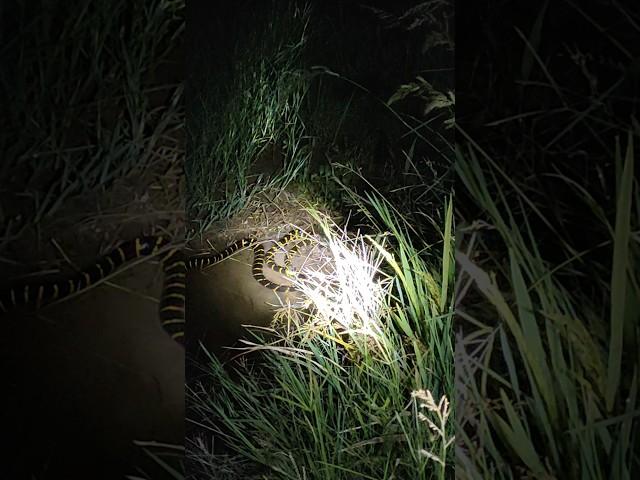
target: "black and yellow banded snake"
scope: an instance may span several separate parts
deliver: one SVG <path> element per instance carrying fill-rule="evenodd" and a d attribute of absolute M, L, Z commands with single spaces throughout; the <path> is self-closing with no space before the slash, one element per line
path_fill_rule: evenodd
<path fill-rule="evenodd" d="M 252 267 L 252 274 L 256 281 L 265 287 L 277 292 L 283 293 L 295 290 L 295 286 L 276 283 L 267 279 L 263 273 L 264 266 L 289 277 L 295 274 L 290 270 L 291 258 L 302 245 L 309 243 L 311 237 L 305 236 L 301 230 L 292 230 L 273 245 L 266 253 L 263 245 L 254 238 L 248 237 L 232 243 L 219 253 L 188 257 L 178 248 L 171 248 L 170 238 L 163 236 L 142 236 L 120 244 L 93 265 L 65 279 L 55 281 L 23 284 L 0 290 L 0 313 L 8 312 L 19 307 L 32 307 L 36 309 L 81 292 L 102 281 L 115 272 L 125 263 L 146 256 L 159 256 L 164 269 L 164 284 L 159 313 L 161 323 L 165 331 L 176 341 L 183 344 L 184 336 L 185 314 L 186 273 L 191 270 L 200 270 L 220 262 L 247 248 L 252 248 L 254 257 Z M 285 253 L 285 266 L 276 264 L 275 257 L 278 249 L 285 249 L 289 243 L 295 243 L 291 251 Z"/>

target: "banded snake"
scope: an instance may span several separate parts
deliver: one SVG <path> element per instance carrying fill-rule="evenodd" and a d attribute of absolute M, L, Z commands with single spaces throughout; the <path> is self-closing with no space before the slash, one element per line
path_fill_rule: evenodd
<path fill-rule="evenodd" d="M 259 284 L 276 292 L 285 293 L 295 290 L 295 286 L 276 283 L 269 280 L 265 277 L 263 270 L 265 266 L 288 277 L 299 275 L 291 270 L 291 260 L 301 247 L 310 243 L 311 237 L 300 230 L 294 229 L 277 241 L 266 252 L 262 244 L 252 237 L 243 238 L 231 244 L 218 253 L 187 257 L 179 248 L 170 248 L 170 238 L 162 236 L 142 236 L 120 244 L 93 265 L 65 279 L 47 282 L 23 284 L 0 290 L 0 313 L 5 313 L 19 307 L 32 307 L 37 309 L 83 291 L 105 279 L 125 264 L 140 257 L 159 256 L 163 265 L 164 283 L 159 313 L 162 326 L 171 337 L 180 343 L 184 342 L 186 279 L 186 271 L 203 269 L 221 262 L 226 259 L 247 248 L 253 248 L 252 276 Z M 278 249 L 285 251 L 284 265 L 278 265 L 275 260 Z M 294 243 L 293 247 L 286 252 L 287 245 Z"/>

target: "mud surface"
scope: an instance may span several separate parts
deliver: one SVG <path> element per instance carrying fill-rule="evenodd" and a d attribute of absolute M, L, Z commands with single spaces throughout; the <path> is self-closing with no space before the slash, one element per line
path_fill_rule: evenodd
<path fill-rule="evenodd" d="M 251 265 L 253 258 L 252 251 L 247 250 L 205 270 L 190 272 L 187 279 L 187 337 L 191 340 L 187 348 L 190 354 L 198 355 L 196 341 L 200 341 L 212 353 L 222 355 L 242 337 L 248 335 L 243 325 L 269 326 L 274 313 L 284 299 L 295 299 L 295 294 L 287 294 L 277 293 L 259 284 L 251 274 Z M 266 268 L 264 272 L 267 279 L 285 285 L 288 281 L 281 275 Z"/>
<path fill-rule="evenodd" d="M 43 309 L 36 315 L 10 314 L 3 318 L 4 332 L 0 349 L 3 356 L 6 406 L 3 410 L 5 432 L 12 432 L 14 464 L 26 471 L 33 465 L 40 465 L 39 478 L 122 478 L 117 474 L 132 473 L 130 465 L 144 463 L 145 455 L 133 444 L 133 440 L 152 440 L 183 444 L 184 435 L 184 350 L 169 338 L 159 325 L 157 300 L 162 284 L 159 265 L 144 263 L 113 278 L 121 288 L 103 284 L 77 297 Z"/>
<path fill-rule="evenodd" d="M 133 444 L 134 440 L 156 441 L 183 445 L 185 430 L 185 352 L 162 330 L 158 316 L 158 299 L 162 286 L 162 271 L 157 263 L 150 260 L 114 276 L 109 284 L 102 284 L 76 297 L 42 309 L 37 315 L 15 312 L 3 317 L 5 327 L 0 346 L 3 357 L 3 375 L 7 382 L 3 422 L 15 440 L 13 455 L 21 469 L 36 464 L 43 465 L 42 478 L 117 478 L 124 473 L 132 473 L 131 466 L 149 463 L 143 452 Z M 187 335 L 192 347 L 200 342 L 212 353 L 225 356 L 240 337 L 248 336 L 243 325 L 268 326 L 281 299 L 295 299 L 295 294 L 278 294 L 260 285 L 251 274 L 252 251 L 245 251 L 203 271 L 189 273 L 187 281 Z M 272 282 L 287 283 L 282 276 L 266 269 L 265 274 Z"/>

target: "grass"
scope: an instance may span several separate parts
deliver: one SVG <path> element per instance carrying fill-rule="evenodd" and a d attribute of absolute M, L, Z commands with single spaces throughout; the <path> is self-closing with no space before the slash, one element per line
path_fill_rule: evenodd
<path fill-rule="evenodd" d="M 360 78 L 381 62 L 398 61 L 406 70 L 425 67 L 422 62 L 436 62 L 428 55 L 435 46 L 427 41 L 418 61 L 414 49 L 405 49 L 392 32 L 381 50 L 337 47 L 342 42 L 357 45 L 373 34 L 371 27 L 336 25 L 318 13 L 323 7 L 285 0 L 273 0 L 239 20 L 233 17 L 219 25 L 220 32 L 212 44 L 215 55 L 206 52 L 197 57 L 197 72 L 190 88 L 188 129 L 190 157 L 186 165 L 188 192 L 187 207 L 196 230 L 200 233 L 217 221 L 229 219 L 262 195 L 293 185 L 338 209 L 344 207 L 343 191 L 334 181 L 336 164 L 344 164 L 354 170 L 365 169 L 364 176 L 379 175 L 402 175 L 402 186 L 417 191 L 422 184 L 416 172 L 426 167 L 439 178 L 427 190 L 438 187 L 450 172 L 440 170 L 440 164 L 449 164 L 452 156 L 450 127 L 455 99 L 451 91 L 440 93 L 440 85 L 452 83 L 447 74 L 425 72 L 398 88 L 398 83 L 391 84 L 387 72 L 381 85 L 367 86 Z M 385 150 L 375 159 L 373 150 L 382 137 L 399 139 L 408 144 L 402 158 L 391 159 Z M 424 18 L 415 31 L 430 36 L 442 18 L 444 2 L 434 2 L 435 15 L 425 7 Z M 428 147 L 434 150 L 434 160 L 413 166 L 414 149 Z M 422 112 L 402 115 L 397 112 L 425 104 Z M 357 176 L 342 169 L 342 182 L 356 181 Z M 394 17 L 378 10 L 368 14 L 370 20 L 381 15 L 387 20 Z M 400 25 L 422 12 L 407 11 Z M 424 78 L 436 76 L 437 88 Z M 315 59 L 327 60 L 327 66 L 317 65 Z M 452 45 L 449 39 L 446 52 L 450 58 Z M 394 24 L 388 27 L 393 31 L 405 28 Z M 341 72 L 346 71 L 355 75 L 356 80 Z M 381 78 L 378 67 L 374 82 Z M 240 39 L 230 43 L 228 37 Z M 389 60 L 390 53 L 399 57 Z"/>
<path fill-rule="evenodd" d="M 605 16 L 569 2 L 568 10 L 587 21 L 576 28 L 585 34 L 572 37 L 572 62 L 558 65 L 547 54 L 550 47 L 564 41 L 550 35 L 556 17 L 548 3 L 536 13 L 530 32 L 518 27 L 513 35 L 523 43 L 520 61 L 511 58 L 508 65 L 521 65 L 513 86 L 494 90 L 486 124 L 474 131 L 470 121 L 459 124 L 456 170 L 463 188 L 456 192 L 470 201 L 459 202 L 456 307 L 459 329 L 456 340 L 457 476 L 466 479 L 497 478 L 569 478 L 573 479 L 628 478 L 640 467 L 638 452 L 638 316 L 637 237 L 639 197 L 635 169 L 638 128 L 633 115 L 625 120 L 612 113 L 626 111 L 634 97 L 624 91 L 624 70 L 612 71 L 596 60 L 600 43 L 592 43 L 594 36 L 619 47 L 625 24 L 634 17 L 619 4 Z M 514 77 L 510 67 L 497 64 L 489 69 L 502 80 Z M 624 66 L 628 60 L 628 51 L 619 48 L 613 56 Z M 615 17 L 622 19 L 615 32 L 601 27 Z M 568 83 L 579 74 L 582 81 Z"/>
<path fill-rule="evenodd" d="M 462 180 L 488 211 L 508 254 L 505 264 L 500 264 L 499 279 L 487 273 L 487 265 L 479 266 L 471 259 L 481 251 L 479 246 L 458 254 L 460 266 L 459 284 L 473 283 L 501 322 L 492 326 L 488 310 L 460 315 L 475 326 L 457 345 L 460 383 L 455 386 L 469 409 L 467 417 L 460 418 L 463 441 L 458 460 L 466 466 L 466 478 L 484 478 L 490 472 L 511 478 L 506 468 L 498 471 L 496 459 L 504 462 L 506 454 L 537 478 L 554 478 L 559 475 L 588 478 L 625 478 L 632 472 L 634 439 L 632 426 L 640 411 L 638 407 L 637 355 L 633 355 L 635 311 L 629 307 L 637 302 L 637 279 L 628 266 L 638 261 L 629 254 L 631 220 L 630 208 L 639 206 L 632 193 L 632 180 L 621 181 L 615 225 L 610 243 L 613 253 L 613 267 L 609 285 L 601 285 L 610 297 L 611 312 L 603 318 L 601 308 L 583 294 L 569 291 L 558 278 L 562 268 L 580 261 L 584 251 L 553 271 L 541 257 L 535 235 L 527 224 L 522 230 L 514 218 L 514 213 L 504 201 L 497 202 L 482 192 L 487 181 L 479 164 L 460 157 L 457 164 Z M 629 135 L 623 171 L 628 171 L 633 162 L 633 144 Z M 626 327 L 631 334 L 623 346 L 622 334 Z M 497 186 L 498 198 L 507 196 L 503 188 Z M 599 336 L 607 324 L 609 335 Z M 631 363 L 621 367 L 623 356 Z M 479 449 L 476 441 L 481 440 L 485 448 Z M 621 377 L 621 371 L 627 371 L 630 376 Z"/>
<path fill-rule="evenodd" d="M 323 261 L 331 268 L 305 271 L 307 278 L 298 284 L 306 300 L 303 306 L 282 305 L 271 328 L 250 328 L 237 357 L 227 363 L 212 354 L 199 368 L 201 376 L 187 387 L 188 419 L 197 433 L 187 439 L 187 457 L 196 475 L 205 478 L 312 478 L 325 479 L 370 478 L 453 478 L 453 411 L 449 402 L 453 394 L 453 347 L 454 233 L 450 176 L 453 153 L 450 126 L 455 98 L 452 94 L 440 93 L 428 71 L 396 84 L 381 100 L 380 88 L 388 88 L 389 74 L 380 85 L 371 86 L 360 76 L 350 77 L 351 68 L 372 66 L 378 52 L 336 51 L 323 67 L 312 64 L 319 45 L 355 39 L 351 27 L 313 18 L 315 12 L 300 8 L 298 15 L 268 17 L 268 33 L 259 26 L 232 49 L 234 61 L 242 66 L 204 85 L 202 96 L 194 100 L 195 116 L 189 139 L 197 146 L 187 166 L 191 212 L 201 228 L 236 214 L 261 194 L 288 184 L 296 187 L 304 213 L 321 226 Z M 390 157 L 390 145 L 374 158 L 377 131 L 405 146 L 400 157 Z M 259 156 L 284 137 L 279 163 L 266 172 Z M 335 207 L 352 221 L 339 225 L 326 213 L 325 204 Z M 372 33 L 361 26 L 353 26 L 356 39 Z M 294 2 L 273 2 L 281 7 L 293 8 Z M 405 68 L 410 62 L 404 57 L 394 59 Z M 402 43 L 396 39 L 388 54 Z M 356 57 L 357 63 L 339 61 Z"/>
<path fill-rule="evenodd" d="M 452 391 L 452 296 L 442 297 L 442 286 L 452 282 L 451 258 L 445 257 L 440 262 L 426 263 L 427 250 L 419 251 L 403 233 L 404 221 L 385 218 L 387 203 L 380 197 L 373 197 L 362 205 L 395 232 L 396 247 L 385 246 L 380 238 L 348 237 L 324 218 L 327 252 L 336 268 L 331 274 L 304 271 L 310 277 L 300 286 L 311 303 L 310 310 L 287 310 L 280 320 L 283 327 L 270 329 L 268 338 L 257 331 L 252 340 L 246 340 L 245 353 L 259 353 L 259 362 L 234 367 L 239 375 L 231 375 L 216 357 L 209 357 L 208 378 L 187 393 L 194 410 L 191 420 L 225 443 L 236 454 L 251 460 L 277 478 L 451 478 L 453 429 L 446 402 Z M 202 439 L 192 440 L 188 450 L 197 451 L 199 462 L 211 468 L 217 464 L 217 455 L 202 456 Z M 441 236 L 452 242 L 451 221 Z M 444 255 L 453 252 L 450 244 Z"/>
<path fill-rule="evenodd" d="M 58 4 L 37 0 L 12 2 L 0 9 L 2 47 L 0 51 L 0 96 L 2 100 L 3 120 L 0 147 L 2 153 L 0 223 L 0 260 L 6 274 L 3 283 L 22 280 L 14 276 L 29 269 L 33 279 L 51 273 L 52 257 L 63 258 L 71 268 L 73 258 L 99 254 L 98 243 L 117 243 L 134 222 L 139 230 L 163 216 L 176 224 L 175 195 L 158 200 L 160 184 L 175 185 L 176 161 L 183 150 L 178 134 L 184 127 L 183 88 L 173 60 L 184 31 L 183 0 L 158 0 L 142 3 L 75 0 Z M 64 430 L 51 427 L 45 412 L 62 408 L 49 398 L 37 411 L 12 411 L 16 422 L 6 427 L 17 435 L 16 460 L 7 465 L 8 472 L 29 472 L 33 478 L 50 478 L 67 463 L 82 462 L 84 455 L 101 455 L 91 450 L 92 438 L 87 439 L 85 452 L 70 451 L 68 446 L 79 441 Z M 21 396 L 30 392 L 8 394 L 9 403 L 23 404 Z M 150 208 L 143 196 L 165 203 L 157 210 Z M 20 377 L 29 370 L 20 356 L 16 361 Z M 105 474 L 115 465 L 98 465 L 96 475 Z M 16 348 L 30 350 L 34 346 L 24 344 Z M 150 187 L 144 194 L 137 195 L 143 187 Z M 34 389 L 41 388 L 36 379 Z M 2 352 L 8 358 L 14 353 Z"/>
<path fill-rule="evenodd" d="M 156 465 L 161 469 L 153 474 L 145 470 L 145 468 L 138 467 L 136 474 L 124 476 L 128 480 L 143 480 L 151 478 L 157 478 L 158 472 L 162 472 L 162 478 L 177 480 L 184 478 L 184 459 L 185 453 L 183 445 L 168 444 L 159 442 L 135 441 L 134 443 L 141 448 L 144 452 L 152 461 L 152 465 Z"/>
<path fill-rule="evenodd" d="M 174 145 L 171 134 L 183 124 L 180 84 L 160 84 L 158 74 L 167 64 L 184 27 L 180 16 L 185 4 L 179 1 L 156 1 L 137 6 L 124 2 L 97 2 L 77 1 L 52 9 L 44 2 L 20 2 L 3 10 L 4 40 L 0 54 L 4 67 L 0 76 L 0 92 L 5 101 L 3 109 L 9 122 L 0 140 L 4 159 L 1 177 L 6 178 L 12 172 L 12 187 L 5 184 L 4 191 L 12 196 L 15 212 L 7 201 L 7 221 L 3 223 L 3 238 L 13 238 L 23 228 L 40 224 L 43 220 L 54 217 L 70 198 L 100 189 L 108 189 L 113 182 L 136 169 L 142 171 L 154 161 L 154 154 L 159 148 Z"/>
<path fill-rule="evenodd" d="M 310 156 L 301 111 L 309 80 L 301 67 L 300 56 L 305 44 L 309 10 L 307 6 L 299 8 L 289 1 L 285 6 L 287 14 L 280 12 L 271 23 L 258 23 L 259 27 L 246 34 L 244 42 L 235 46 L 236 65 L 217 82 L 207 82 L 199 89 L 191 111 L 189 142 L 193 147 L 186 165 L 187 191 L 187 207 L 190 217 L 198 224 L 197 231 L 202 232 L 215 221 L 227 219 L 237 213 L 262 192 L 283 189 L 302 172 Z M 270 8 L 277 10 L 279 3 L 274 1 Z"/>

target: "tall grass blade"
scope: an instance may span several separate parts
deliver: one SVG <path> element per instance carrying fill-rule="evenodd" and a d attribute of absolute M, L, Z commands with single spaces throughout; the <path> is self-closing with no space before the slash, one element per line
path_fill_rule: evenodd
<path fill-rule="evenodd" d="M 623 348 L 623 335 L 627 318 L 626 306 L 627 302 L 627 271 L 629 262 L 630 220 L 631 213 L 634 167 L 633 138 L 629 131 L 627 148 L 620 189 L 617 200 L 611 287 L 610 336 L 606 396 L 606 409 L 611 413 L 619 388 Z"/>

